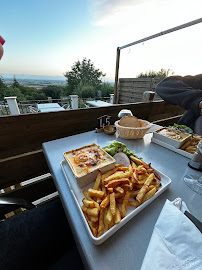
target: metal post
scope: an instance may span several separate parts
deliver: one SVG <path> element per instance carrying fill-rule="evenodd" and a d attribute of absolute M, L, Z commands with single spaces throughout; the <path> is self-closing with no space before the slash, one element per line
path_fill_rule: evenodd
<path fill-rule="evenodd" d="M 118 103 L 118 84 L 119 70 L 120 54 L 120 49 L 121 48 L 117 47 L 116 63 L 115 79 L 114 92 L 114 96 L 113 103 L 116 104 Z"/>
<path fill-rule="evenodd" d="M 20 113 L 18 105 L 16 99 L 18 98 L 16 97 L 5 97 L 5 98 L 7 101 L 8 107 L 9 105 L 10 113 L 13 115 L 19 115 Z"/>
<path fill-rule="evenodd" d="M 78 109 L 78 95 L 70 95 L 71 104 L 71 108 L 74 109 Z"/>

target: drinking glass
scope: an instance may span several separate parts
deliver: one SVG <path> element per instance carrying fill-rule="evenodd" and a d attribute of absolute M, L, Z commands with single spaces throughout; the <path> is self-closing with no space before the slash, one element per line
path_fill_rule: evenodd
<path fill-rule="evenodd" d="M 190 175 L 185 175 L 184 178 L 184 182 L 194 191 L 201 195 L 202 195 L 202 176 Z M 201 139 L 197 147 L 196 151 L 193 155 L 192 159 L 189 161 L 188 165 L 193 169 L 200 171 L 202 171 L 202 141 Z"/>

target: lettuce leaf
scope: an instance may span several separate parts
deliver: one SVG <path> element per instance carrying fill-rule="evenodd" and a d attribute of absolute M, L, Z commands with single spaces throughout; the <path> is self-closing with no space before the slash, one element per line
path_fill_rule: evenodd
<path fill-rule="evenodd" d="M 184 131 L 190 134 L 193 134 L 193 130 L 189 127 L 185 125 L 179 125 L 175 123 L 174 124 L 173 126 L 169 126 L 169 128 L 171 128 L 179 130 L 183 132 Z"/>
<path fill-rule="evenodd" d="M 112 156 L 113 156 L 117 153 L 121 152 L 125 153 L 129 158 L 132 155 L 138 158 L 140 158 L 135 155 L 135 151 L 133 150 L 128 149 L 127 146 L 123 143 L 113 140 L 110 145 L 103 147 L 103 150 L 110 154 Z"/>

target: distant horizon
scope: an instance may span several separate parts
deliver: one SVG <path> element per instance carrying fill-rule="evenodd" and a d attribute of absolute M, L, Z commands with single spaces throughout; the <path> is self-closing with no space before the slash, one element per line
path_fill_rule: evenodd
<path fill-rule="evenodd" d="M 12 79 L 16 78 L 16 80 L 39 80 L 44 81 L 42 80 L 55 81 L 66 81 L 66 78 L 63 76 L 54 76 L 46 75 L 48 76 L 42 75 L 37 75 L 15 74 L 4 74 L 0 73 L 0 77 L 2 77 L 5 81 L 5 79 L 10 80 L 14 80 Z M 102 82 L 110 83 L 111 84 L 115 82 L 111 80 L 103 80 L 105 79 L 104 77 Z"/>
<path fill-rule="evenodd" d="M 15 77 L 18 81 L 18 79 L 37 80 L 55 80 L 66 81 L 66 78 L 63 76 L 59 76 L 55 75 L 57 76 L 45 75 L 40 75 L 24 74 L 8 74 L 0 73 L 0 76 L 4 78 L 5 79 L 13 79 Z"/>

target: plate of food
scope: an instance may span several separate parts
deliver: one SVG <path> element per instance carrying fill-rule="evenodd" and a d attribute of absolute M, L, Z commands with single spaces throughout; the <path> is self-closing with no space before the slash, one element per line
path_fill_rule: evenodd
<path fill-rule="evenodd" d="M 72 169 L 66 159 L 61 162 L 61 167 L 83 221 L 90 238 L 94 244 L 99 245 L 105 241 L 137 214 L 166 190 L 171 183 L 171 179 L 152 167 L 150 163 L 148 164 L 138 157 L 123 144 L 119 142 L 113 141 L 118 146 L 115 148 L 125 152 L 120 152 L 114 151 L 113 147 L 105 147 L 103 151 L 108 153 L 113 150 L 113 158 L 116 161 L 113 168 L 108 168 L 108 170 L 104 172 L 98 168 L 95 175 L 91 178 L 91 182 L 81 187 L 79 186 Z"/>
<path fill-rule="evenodd" d="M 192 129 L 184 125 L 182 125 L 174 124 L 173 126 L 165 127 L 160 129 L 153 133 L 153 137 L 152 137 L 151 141 L 166 148 L 191 159 L 196 150 L 198 144 L 202 138 L 202 136 L 193 133 Z M 177 140 L 172 138 L 181 138 L 181 140 Z M 169 134 L 171 134 L 170 136 L 169 138 Z"/>

